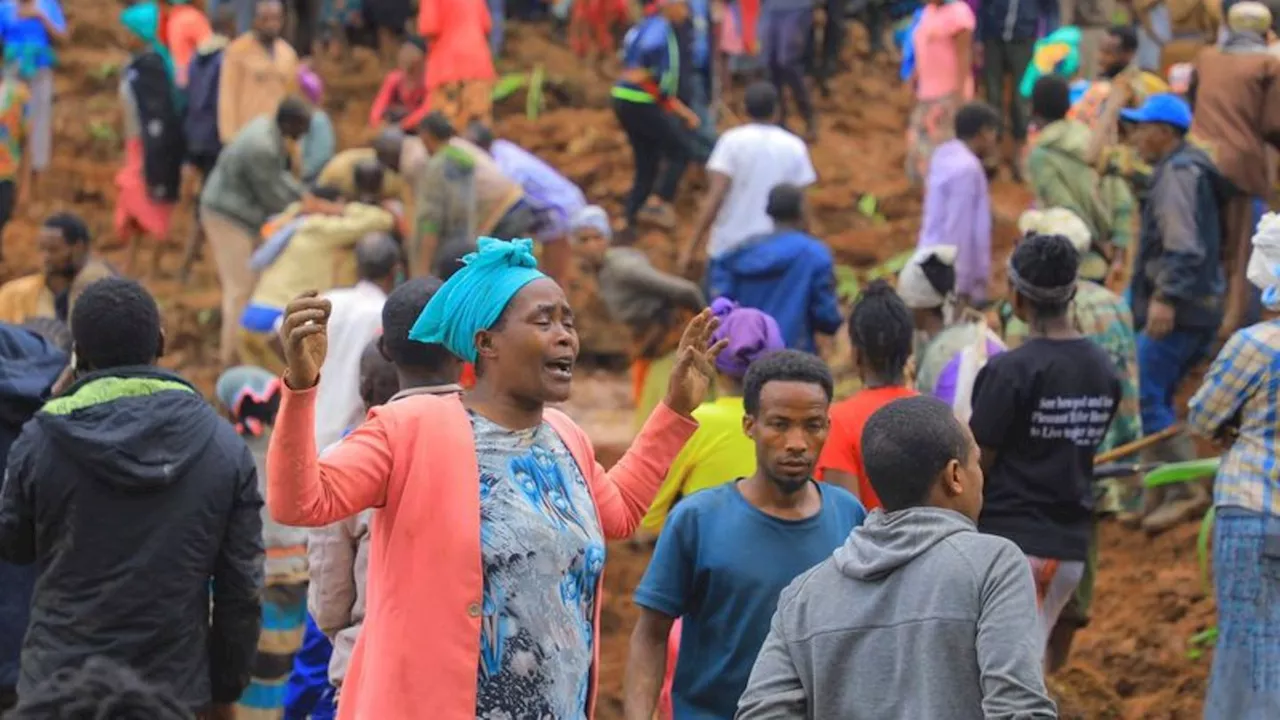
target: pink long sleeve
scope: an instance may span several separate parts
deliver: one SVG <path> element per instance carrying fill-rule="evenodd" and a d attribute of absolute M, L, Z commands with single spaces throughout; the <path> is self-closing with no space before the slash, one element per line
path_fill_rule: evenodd
<path fill-rule="evenodd" d="M 293 391 L 285 387 L 267 455 L 267 504 L 273 519 L 284 524 L 300 527 L 321 527 L 354 515 L 363 510 L 384 505 L 392 468 L 392 451 L 384 421 L 374 411 L 370 418 L 325 455 L 323 460 L 318 459 L 314 433 L 316 389 Z"/>
<path fill-rule="evenodd" d="M 594 453 L 584 432 L 560 413 L 557 418 L 548 417 L 564 438 L 566 433 L 560 429 L 561 422 L 567 422 L 580 441 L 586 444 L 593 466 L 588 476 L 596 502 L 601 526 L 608 539 L 624 539 L 630 537 L 646 514 L 672 463 L 699 425 L 693 420 L 680 415 L 661 402 L 651 414 L 628 450 L 615 466 L 607 472 L 595 459 Z"/>

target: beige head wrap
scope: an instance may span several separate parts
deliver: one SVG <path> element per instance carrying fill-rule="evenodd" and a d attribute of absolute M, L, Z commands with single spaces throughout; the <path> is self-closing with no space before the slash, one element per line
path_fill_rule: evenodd
<path fill-rule="evenodd" d="M 1251 0 L 1247 0 L 1243 2 L 1237 2 L 1229 8 L 1227 19 L 1227 26 L 1232 30 L 1238 32 L 1255 32 L 1264 35 L 1272 28 L 1273 16 L 1269 8 L 1262 3 Z"/>
<path fill-rule="evenodd" d="M 1070 210 L 1059 207 L 1042 210 L 1028 210 L 1021 215 L 1018 221 L 1018 230 L 1024 234 L 1031 232 L 1043 235 L 1057 235 L 1065 237 L 1080 255 L 1086 254 L 1092 246 L 1092 234 L 1085 222 Z"/>

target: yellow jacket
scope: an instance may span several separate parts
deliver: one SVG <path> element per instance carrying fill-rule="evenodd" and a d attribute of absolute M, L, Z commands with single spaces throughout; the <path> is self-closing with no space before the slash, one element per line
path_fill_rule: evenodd
<path fill-rule="evenodd" d="M 394 215 L 380 207 L 359 203 L 348 203 L 340 215 L 312 215 L 305 218 L 281 253 L 262 273 L 252 298 L 252 304 L 283 309 L 291 299 L 308 290 L 323 292 L 338 287 L 354 284 L 356 277 L 353 247 L 361 237 L 374 232 L 390 232 L 395 226 Z M 285 212 L 288 217 L 297 214 L 297 205 Z"/>

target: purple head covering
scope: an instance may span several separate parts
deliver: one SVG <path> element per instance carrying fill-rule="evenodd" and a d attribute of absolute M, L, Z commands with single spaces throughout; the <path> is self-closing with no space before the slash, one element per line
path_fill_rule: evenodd
<path fill-rule="evenodd" d="M 721 323 L 711 337 L 712 343 L 728 339 L 728 345 L 716 360 L 716 366 L 719 371 L 733 378 L 743 378 L 752 362 L 765 355 L 785 349 L 779 326 L 773 317 L 757 309 L 742 307 L 727 298 L 721 297 L 712 301 L 711 310 Z"/>
<path fill-rule="evenodd" d="M 303 66 L 299 68 L 297 78 L 299 86 L 306 98 L 314 105 L 319 105 L 322 99 L 324 86 L 322 81 L 318 74 L 308 67 Z"/>

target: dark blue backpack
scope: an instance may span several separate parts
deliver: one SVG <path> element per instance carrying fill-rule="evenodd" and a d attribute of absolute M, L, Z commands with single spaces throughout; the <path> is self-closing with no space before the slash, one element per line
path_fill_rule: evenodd
<path fill-rule="evenodd" d="M 223 50 L 207 54 L 197 54 L 192 60 L 188 70 L 187 105 L 184 126 L 188 153 L 192 156 L 212 157 L 217 155 L 222 147 L 218 130 L 218 100 Z"/>

